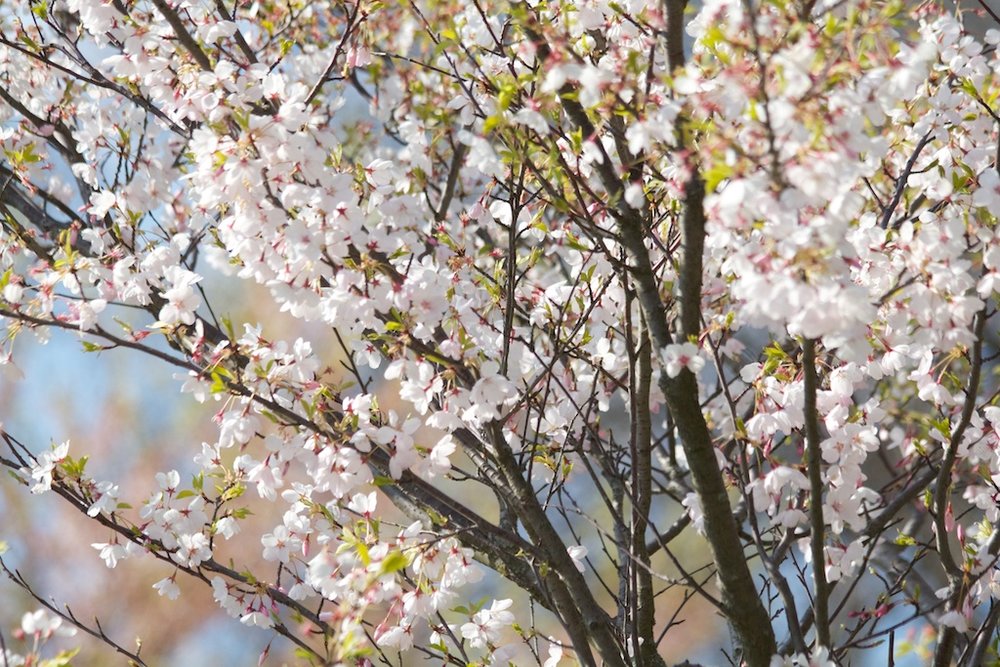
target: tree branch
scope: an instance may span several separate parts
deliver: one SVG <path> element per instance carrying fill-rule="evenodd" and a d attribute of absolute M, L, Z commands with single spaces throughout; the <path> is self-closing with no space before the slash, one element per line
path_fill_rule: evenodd
<path fill-rule="evenodd" d="M 807 468 L 810 487 L 810 501 L 809 512 L 811 531 L 809 539 L 812 559 L 814 584 L 814 599 L 813 603 L 817 642 L 821 647 L 830 648 L 829 593 L 825 569 L 826 564 L 825 547 L 825 523 L 823 515 L 823 496 L 824 486 L 822 481 L 819 418 L 816 402 L 817 384 L 815 340 L 807 338 L 802 341 L 802 359 L 804 382 L 804 406 Z"/>
<path fill-rule="evenodd" d="M 970 374 L 961 416 L 958 424 L 952 432 L 935 482 L 934 499 L 934 526 L 935 542 L 942 565 L 948 577 L 950 591 L 949 606 L 952 611 L 959 608 L 966 593 L 962 584 L 964 574 L 952 555 L 946 523 L 946 515 L 950 502 L 949 493 L 952 482 L 952 473 L 963 437 L 975 413 L 980 383 L 983 359 L 982 355 L 983 337 L 988 305 L 975 315 L 973 329 L 975 338 L 970 361 Z M 951 662 L 958 631 L 952 626 L 943 626 L 940 631 L 934 661 L 935 667 L 947 667 Z"/>
<path fill-rule="evenodd" d="M 761 602 L 748 567 L 711 436 L 699 404 L 697 380 L 689 370 L 683 369 L 678 377 L 670 379 L 664 371 L 660 376 L 660 386 L 677 426 L 692 476 L 693 485 L 704 509 L 706 534 L 718 567 L 727 617 L 734 629 L 745 660 L 751 665 L 768 665 L 774 652 L 776 644 L 768 615 Z M 594 166 L 607 192 L 609 204 L 617 220 L 621 242 L 633 260 L 629 270 L 634 280 L 653 344 L 660 349 L 674 343 L 645 240 L 645 230 L 641 213 L 624 200 L 624 185 L 614 170 L 611 158 L 604 152 L 604 159 Z M 682 327 L 685 335 L 697 336 L 700 330 L 700 293 L 705 220 L 703 208 L 704 188 L 696 169 L 687 185 L 682 231 L 682 309 Z M 668 0 L 668 22 L 673 38 L 668 40 L 668 50 L 679 64 L 683 64 L 682 21 L 684 0 Z M 589 139 L 595 137 L 595 129 L 567 83 L 560 91 L 560 101 L 568 117 Z M 528 30 L 543 61 L 552 53 L 542 37 Z M 597 140 L 598 150 L 605 151 Z"/>
<path fill-rule="evenodd" d="M 169 5 L 167 0 L 152 0 L 153 4 L 164 17 L 173 30 L 178 41 L 195 60 L 201 69 L 210 73 L 214 69 L 209 58 L 188 30 L 176 10 Z"/>

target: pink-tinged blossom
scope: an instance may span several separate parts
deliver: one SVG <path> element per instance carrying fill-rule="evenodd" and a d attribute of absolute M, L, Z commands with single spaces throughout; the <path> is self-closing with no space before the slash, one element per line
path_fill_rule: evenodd
<path fill-rule="evenodd" d="M 261 543 L 264 548 L 262 553 L 264 560 L 271 561 L 288 562 L 290 555 L 301 551 L 302 544 L 298 537 L 290 533 L 287 527 L 283 525 L 276 526 L 272 533 L 265 534 L 261 539 Z"/>
<path fill-rule="evenodd" d="M 377 504 L 377 495 L 374 491 L 367 494 L 355 494 L 347 506 L 350 510 L 360 515 L 366 520 L 371 519 Z"/>
<path fill-rule="evenodd" d="M 940 617 L 939 621 L 943 626 L 953 628 L 962 633 L 968 632 L 972 624 L 972 618 L 974 610 L 971 597 L 966 596 L 959 609 L 952 609 L 946 612 Z M 952 593 L 949 588 L 943 588 L 935 591 L 935 595 L 942 600 L 946 600 L 951 597 Z"/>
<path fill-rule="evenodd" d="M 256 484 L 256 488 L 257 492 L 260 497 L 271 501 L 275 500 L 277 496 L 277 492 L 283 485 L 281 470 L 268 461 L 263 461 L 258 463 L 247 472 L 247 481 Z"/>
<path fill-rule="evenodd" d="M 447 473 L 451 468 L 450 458 L 457 450 L 458 444 L 450 434 L 445 436 L 434 445 L 429 453 L 412 466 L 413 473 L 429 481 Z"/>
<path fill-rule="evenodd" d="M 705 359 L 700 356 L 698 348 L 694 343 L 686 342 L 686 343 L 669 345 L 661 351 L 661 359 L 668 377 L 675 379 L 685 368 L 696 375 L 705 365 Z"/>
<path fill-rule="evenodd" d="M 382 362 L 382 356 L 376 344 L 364 339 L 359 339 L 351 343 L 351 347 L 354 352 L 354 357 L 355 363 L 362 365 L 374 370 L 379 368 Z"/>
<path fill-rule="evenodd" d="M 972 203 L 977 206 L 984 207 L 994 215 L 998 215 L 1000 211 L 1000 176 L 995 167 L 987 169 L 984 173 L 979 176 L 979 188 L 974 191 Z"/>
<path fill-rule="evenodd" d="M 463 414 L 462 418 L 478 425 L 501 417 L 501 406 L 507 399 L 515 394 L 516 390 L 513 384 L 504 376 L 499 373 L 499 364 L 491 361 L 484 364 L 480 371 L 480 378 L 476 383 L 470 393 L 469 398 L 471 405 Z"/>
<path fill-rule="evenodd" d="M 483 576 L 482 570 L 473 558 L 473 553 L 471 549 L 460 546 L 456 540 L 452 539 L 442 545 L 447 549 L 443 572 L 441 576 L 441 583 L 442 589 L 455 589 L 481 580 Z"/>
<path fill-rule="evenodd" d="M 180 565 L 188 567 L 198 567 L 202 562 L 211 558 L 211 552 L 208 539 L 202 532 L 183 534 L 178 537 L 178 547 L 171 555 L 172 559 Z"/>
<path fill-rule="evenodd" d="M 369 469 L 362 460 L 357 450 L 350 448 L 340 448 L 326 447 L 318 453 L 316 464 L 311 472 L 317 491 L 329 491 L 338 499 L 346 496 L 371 480 L 372 475 Z"/>
<path fill-rule="evenodd" d="M 110 209 L 117 205 L 117 198 L 114 192 L 105 190 L 94 194 L 91 199 L 91 205 L 89 209 L 90 214 L 98 218 L 104 217 Z"/>
<path fill-rule="evenodd" d="M 512 624 L 515 619 L 513 614 L 507 610 L 512 606 L 513 602 L 509 599 L 495 600 L 488 609 L 484 609 L 474 614 L 471 621 L 461 626 L 461 636 L 467 640 L 472 648 L 483 648 L 490 644 L 494 644 L 499 641 L 501 631 Z"/>
<path fill-rule="evenodd" d="M 367 182 L 373 187 L 380 190 L 391 186 L 397 177 L 395 173 L 393 162 L 382 159 L 375 159 L 368 164 L 365 168 L 365 177 Z"/>
<path fill-rule="evenodd" d="M 578 571 L 583 572 L 585 571 L 585 559 L 588 553 L 588 549 L 584 546 L 580 545 L 575 545 L 567 548 L 568 554 L 572 560 L 574 565 Z"/>
<path fill-rule="evenodd" d="M 123 546 L 116 541 L 111 543 L 95 543 L 91 544 L 92 548 L 98 550 L 101 558 L 104 560 L 106 566 L 111 569 L 115 568 L 119 561 L 127 557 L 127 552 L 125 546 Z"/>
<path fill-rule="evenodd" d="M 546 660 L 543 662 L 542 667 L 557 667 L 563 658 L 564 653 L 563 648 L 550 637 L 551 642 L 548 649 Z"/>
<path fill-rule="evenodd" d="M 397 428 L 398 420 L 393 413 L 390 420 L 390 425 L 381 427 L 372 435 L 374 441 L 392 448 L 392 457 L 390 461 L 390 474 L 394 479 L 398 479 L 404 471 L 409 469 L 419 461 L 420 455 L 415 445 L 414 434 L 420 427 L 420 420 L 412 418 L 407 420 Z"/>
<path fill-rule="evenodd" d="M 208 471 L 222 467 L 222 463 L 221 454 L 217 444 L 213 445 L 203 442 L 201 446 L 201 452 L 193 457 L 193 461 L 203 470 Z"/>
<path fill-rule="evenodd" d="M 862 531 L 865 525 L 867 513 L 879 504 L 880 498 L 878 493 L 861 485 L 865 478 L 856 468 L 847 467 L 845 468 L 835 468 L 831 473 L 830 485 L 824 501 L 823 516 L 833 534 L 841 534 L 847 526 L 854 531 Z"/>
<path fill-rule="evenodd" d="M 103 481 L 96 484 L 94 492 L 95 499 L 87 511 L 88 516 L 94 517 L 101 513 L 110 514 L 117 508 L 118 500 L 119 486 L 108 481 Z"/>
<path fill-rule="evenodd" d="M 777 466 L 767 473 L 764 478 L 758 478 L 746 486 L 751 495 L 756 512 L 767 512 L 776 516 L 776 512 L 785 505 L 781 501 L 784 495 L 794 495 L 809 488 L 808 478 L 800 471 L 787 466 Z"/>
<path fill-rule="evenodd" d="M 173 495 L 179 487 L 180 483 L 180 473 L 174 469 L 165 473 L 156 473 L 155 478 L 156 481 L 161 490 L 168 495 Z"/>
<path fill-rule="evenodd" d="M 274 623 L 271 614 L 271 607 L 273 603 L 267 598 L 255 596 L 250 604 L 245 608 L 240 616 L 240 622 L 245 625 L 263 628 L 268 628 L 273 627 Z"/>
<path fill-rule="evenodd" d="M 860 465 L 867 457 L 868 453 L 876 451 L 880 445 L 874 428 L 856 423 L 847 423 L 821 443 L 822 455 L 825 461 L 829 463 L 838 463 L 842 466 L 849 465 Z"/>
<path fill-rule="evenodd" d="M 412 620 L 404 618 L 399 620 L 398 624 L 387 628 L 384 623 L 376 627 L 374 635 L 376 644 L 379 646 L 392 647 L 402 651 L 413 647 L 413 633 Z"/>
<path fill-rule="evenodd" d="M 415 410 L 421 415 L 426 414 L 431 402 L 443 388 L 443 381 L 432 365 L 428 363 L 418 363 L 407 368 L 407 374 L 401 385 L 399 394 L 401 398 L 413 404 Z M 391 378 L 391 374 L 387 372 L 386 377 Z"/>
<path fill-rule="evenodd" d="M 91 300 L 78 302 L 71 305 L 70 312 L 71 321 L 74 321 L 79 327 L 81 331 L 88 331 L 94 328 L 97 323 L 99 314 L 104 311 L 107 306 L 107 301 L 103 299 L 95 299 Z"/>
<path fill-rule="evenodd" d="M 65 441 L 57 446 L 53 446 L 51 450 L 40 455 L 28 472 L 31 480 L 31 493 L 40 494 L 50 490 L 52 485 L 56 467 L 68 457 L 69 441 Z"/>
<path fill-rule="evenodd" d="M 68 625 L 64 625 L 63 618 L 53 614 L 45 609 L 39 609 L 33 612 L 26 613 L 22 616 L 20 628 L 27 635 L 39 639 L 47 639 L 54 636 L 71 637 L 77 635 L 77 629 Z"/>
<path fill-rule="evenodd" d="M 176 582 L 176 575 L 172 575 L 153 584 L 152 588 L 157 591 L 158 595 L 165 597 L 171 600 L 176 600 L 180 595 L 180 589 Z"/>
<path fill-rule="evenodd" d="M 240 523 L 233 517 L 227 516 L 219 519 L 215 522 L 214 531 L 216 534 L 221 535 L 227 540 L 229 540 L 236 536 L 240 531 Z"/>
<path fill-rule="evenodd" d="M 837 667 L 837 663 L 831 659 L 828 647 L 817 646 L 810 655 L 799 654 L 795 654 L 788 656 L 775 655 L 771 660 L 769 667 Z"/>
<path fill-rule="evenodd" d="M 325 598 L 333 600 L 337 599 L 340 582 L 340 567 L 334 555 L 325 548 L 309 561 L 307 569 L 307 579 L 309 584 Z"/>
<path fill-rule="evenodd" d="M 171 286 L 161 294 L 166 303 L 159 312 L 159 320 L 161 324 L 168 326 L 180 323 L 191 325 L 195 322 L 195 311 L 201 303 L 201 297 L 193 286 L 201 280 L 201 276 L 182 268 L 174 266 L 167 269 L 165 275 Z"/>
<path fill-rule="evenodd" d="M 857 574 L 867 557 L 867 550 L 861 540 L 854 540 L 845 546 L 827 546 L 825 550 L 827 562 L 826 567 L 826 576 L 828 581 L 836 581 L 843 578 L 850 578 Z"/>
<path fill-rule="evenodd" d="M 688 493 L 682 501 L 682 503 L 691 519 L 692 524 L 699 533 L 704 535 L 705 531 L 705 520 L 704 511 L 699 497 L 694 493 Z"/>
<path fill-rule="evenodd" d="M 219 576 L 214 576 L 211 582 L 214 600 L 232 617 L 238 617 L 241 612 L 241 607 L 238 600 L 234 596 L 230 594 L 230 588 L 223 578 Z"/>
<path fill-rule="evenodd" d="M 250 441 L 258 431 L 260 424 L 260 418 L 256 415 L 240 409 L 235 409 L 227 412 L 222 416 L 219 431 L 219 445 L 225 449 L 234 445 L 244 445 Z"/>

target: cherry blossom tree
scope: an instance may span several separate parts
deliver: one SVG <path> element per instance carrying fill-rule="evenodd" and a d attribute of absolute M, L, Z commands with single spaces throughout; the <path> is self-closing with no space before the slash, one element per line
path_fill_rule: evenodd
<path fill-rule="evenodd" d="M 304 664 L 368 665 L 428 658 L 440 664 L 657 665 L 688 657 L 669 650 L 701 603 L 730 629 L 709 653 L 711 664 L 828 665 L 856 661 L 875 645 L 893 654 L 901 628 L 931 628 L 934 665 L 979 664 L 997 656 L 1000 585 L 1000 393 L 996 315 L 1000 296 L 1000 18 L 980 2 L 993 27 L 978 39 L 937 5 L 865 0 L 585 0 L 0 0 L 0 309 L 4 364 L 15 366 L 22 347 L 66 335 L 102 359 L 137 353 L 176 372 L 178 390 L 214 412 L 215 441 L 173 443 L 194 476 L 164 469 L 142 497 L 122 498 L 119 480 L 94 478 L 72 442 L 31 443 L 4 429 L 2 462 L 27 494 L 56 494 L 106 531 L 105 541 L 78 547 L 111 568 L 130 558 L 161 562 L 163 579 L 147 584 L 182 606 L 178 579 L 204 584 L 229 616 L 291 641 Z M 222 294 L 249 283 L 269 290 L 259 321 L 234 321 Z M 97 627 L 49 606 L 22 629 L 77 626 L 143 663 Z M 286 341 L 269 332 L 268 314 L 294 317 L 302 334 Z M 254 497 L 274 514 L 265 532 L 247 527 Z"/>

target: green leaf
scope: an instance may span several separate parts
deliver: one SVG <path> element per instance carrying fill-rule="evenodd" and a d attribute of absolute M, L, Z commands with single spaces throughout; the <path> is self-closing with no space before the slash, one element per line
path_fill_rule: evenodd
<path fill-rule="evenodd" d="M 38 44 L 33 40 L 23 31 L 22 31 L 18 38 L 18 40 L 28 46 L 31 51 L 36 51 L 40 50 Z"/>
<path fill-rule="evenodd" d="M 507 110 L 517 95 L 518 89 L 514 81 L 505 81 L 501 86 L 497 101 L 498 105 L 501 110 Z"/>
<path fill-rule="evenodd" d="M 78 459 L 74 459 L 68 456 L 60 465 L 61 470 L 69 477 L 73 479 L 82 479 L 89 457 L 83 456 Z"/>
<path fill-rule="evenodd" d="M 231 379 L 231 374 L 224 368 L 220 366 L 213 369 L 211 373 L 212 384 L 210 390 L 213 394 L 226 393 L 228 390 L 228 380 Z"/>
<path fill-rule="evenodd" d="M 713 166 L 704 173 L 705 185 L 707 193 L 713 193 L 721 182 L 733 174 L 733 170 L 731 166 L 723 162 L 719 162 Z"/>
<path fill-rule="evenodd" d="M 494 114 L 487 117 L 484 122 L 483 127 L 483 133 L 488 134 L 501 124 L 503 118 L 499 115 Z"/>
<path fill-rule="evenodd" d="M 221 498 L 224 502 L 226 501 L 233 500 L 242 496 L 245 491 L 245 486 L 238 483 L 229 487 L 222 493 Z"/>
<path fill-rule="evenodd" d="M 951 440 L 951 424 L 949 418 L 943 418 L 939 419 L 930 419 L 930 425 L 932 429 L 936 430 L 943 435 L 946 440 Z"/>
<path fill-rule="evenodd" d="M 435 511 L 430 509 L 426 510 L 426 511 L 433 524 L 436 526 L 445 526 L 448 522 L 447 518 Z"/>
<path fill-rule="evenodd" d="M 359 558 L 364 566 L 367 567 L 371 562 L 371 558 L 368 546 L 359 540 L 356 540 L 354 544 Z"/>
<path fill-rule="evenodd" d="M 242 130 L 247 131 L 250 129 L 249 116 L 247 113 L 234 109 L 232 110 L 231 117 Z"/>
<path fill-rule="evenodd" d="M 71 663 L 72 658 L 76 656 L 80 649 L 79 647 L 71 649 L 64 650 L 54 657 L 40 662 L 38 667 L 68 667 Z"/>
<path fill-rule="evenodd" d="M 404 569 L 409 564 L 408 559 L 401 551 L 392 551 L 382 560 L 380 567 L 380 574 L 392 574 Z"/>
<path fill-rule="evenodd" d="M 234 331 L 232 320 L 228 317 L 221 317 L 221 323 L 224 330 L 229 338 L 232 339 L 236 337 Z"/>

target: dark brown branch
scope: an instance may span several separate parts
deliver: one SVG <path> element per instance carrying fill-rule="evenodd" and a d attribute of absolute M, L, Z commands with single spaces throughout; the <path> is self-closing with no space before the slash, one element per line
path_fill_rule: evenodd
<path fill-rule="evenodd" d="M 818 388 L 815 343 L 813 339 L 807 338 L 802 341 L 802 361 L 804 381 L 804 406 L 807 468 L 810 487 L 809 513 L 811 532 L 809 539 L 812 559 L 814 586 L 814 598 L 813 603 L 817 642 L 822 647 L 830 648 L 829 591 L 826 577 L 825 536 L 825 524 L 823 514 L 823 496 L 824 488 L 821 471 L 821 456 L 819 418 L 816 402 Z"/>
<path fill-rule="evenodd" d="M 597 665 L 588 647 L 591 641 L 596 645 L 606 665 L 625 667 L 622 650 L 612 631 L 612 621 L 594 598 L 589 586 L 569 555 L 563 541 L 542 508 L 529 482 L 524 478 L 517 460 L 496 423 L 489 426 L 493 455 L 507 484 L 508 499 L 534 543 L 544 551 L 549 569 L 543 576 L 560 616 L 577 652 L 577 658 L 584 665 Z"/>
<path fill-rule="evenodd" d="M 454 196 L 462 165 L 468 152 L 468 148 L 465 144 L 459 143 L 454 152 L 447 177 L 444 190 L 437 208 L 434 212 L 436 221 L 440 222 L 446 219 L 450 205 Z"/>
<path fill-rule="evenodd" d="M 629 567 L 635 574 L 635 630 L 638 645 L 633 647 L 633 655 L 641 655 L 641 664 L 649 666 L 666 664 L 656 650 L 654 630 L 655 626 L 655 613 L 652 578 L 649 569 L 650 560 L 645 540 L 651 509 L 652 426 L 649 406 L 652 371 L 651 344 L 645 328 L 641 326 L 635 364 L 631 405 L 633 428 L 632 461 L 633 522 L 631 540 L 631 546 L 636 565 L 629 563 Z"/>
<path fill-rule="evenodd" d="M 360 11 L 361 1 L 355 3 L 347 18 L 343 33 L 327 66 L 306 97 L 305 102 L 307 106 L 318 96 L 324 86 L 329 80 L 338 62 L 344 53 L 344 48 L 354 28 L 355 22 Z"/>
<path fill-rule="evenodd" d="M 718 566 L 727 618 L 734 629 L 745 660 L 751 665 L 768 665 L 776 645 L 769 617 L 760 600 L 743 552 L 743 546 L 708 427 L 699 405 L 697 379 L 685 368 L 676 379 L 661 373 L 660 386 L 679 431 L 695 489 L 704 510 L 706 535 Z M 646 233 L 641 214 L 624 200 L 624 184 L 615 172 L 610 156 L 605 155 L 595 169 L 606 191 L 612 214 L 616 217 L 622 244 L 633 260 L 629 270 L 634 280 L 653 344 L 660 350 L 673 343 L 659 286 L 645 242 Z M 700 294 L 705 221 L 703 207 L 704 187 L 696 169 L 687 186 L 682 234 L 682 301 L 687 312 L 681 314 L 684 334 L 697 336 L 700 330 Z M 673 36 L 668 38 L 668 53 L 672 53 L 676 63 L 683 65 L 682 27 L 684 0 L 668 0 L 668 28 Z M 560 102 L 568 117 L 587 139 L 594 138 L 596 131 L 586 112 L 572 94 L 572 89 L 568 84 L 560 90 Z M 544 61 L 551 53 L 546 40 L 529 29 L 528 33 L 537 46 L 539 57 Z M 603 152 L 602 144 L 597 140 L 598 149 Z"/>
<path fill-rule="evenodd" d="M 79 629 L 102 642 L 130 660 L 132 665 L 146 667 L 146 663 L 139 657 L 139 651 L 133 652 L 126 649 L 109 637 L 101 627 L 100 622 L 95 618 L 96 629 L 89 626 L 77 618 L 67 606 L 65 611 L 58 608 L 51 602 L 38 594 L 19 571 L 10 569 L 4 560 L 0 556 L 0 567 L 10 580 L 25 591 L 36 601 L 50 611 Z"/>
<path fill-rule="evenodd" d="M 974 641 L 970 646 L 967 659 L 961 660 L 959 664 L 973 666 L 985 664 L 985 660 L 987 652 L 993 643 L 994 636 L 1000 616 L 1000 605 L 994 600 L 991 605 L 990 610 L 986 619 L 977 633 Z"/>
<path fill-rule="evenodd" d="M 251 49 L 241 31 L 237 28 L 234 34 L 234 38 L 238 47 L 247 59 L 249 64 L 256 64 L 258 60 L 255 52 Z M 216 0 L 216 7 L 223 19 L 231 22 L 235 22 L 235 18 L 227 9 L 223 0 Z"/>
<path fill-rule="evenodd" d="M 934 528 L 935 542 L 942 565 L 949 579 L 949 608 L 954 610 L 959 607 L 966 592 L 962 585 L 963 573 L 952 555 L 946 523 L 946 515 L 949 504 L 949 493 L 952 482 L 952 474 L 963 437 L 975 413 L 979 390 L 983 360 L 982 355 L 983 337 L 987 313 L 985 305 L 975 316 L 973 331 L 975 337 L 970 362 L 970 373 L 962 413 L 958 424 L 952 432 L 935 482 L 934 497 Z M 945 667 L 951 663 L 958 632 L 954 627 L 947 626 L 940 629 L 934 661 L 935 667 Z"/>
<path fill-rule="evenodd" d="M 687 0 L 664 0 L 666 20 L 666 38 L 668 65 L 672 71 L 684 66 L 685 62 L 684 45 L 684 14 L 687 4 Z"/>
<path fill-rule="evenodd" d="M 884 229 L 888 229 L 893 215 L 898 206 L 906 187 L 908 179 L 914 168 L 917 160 L 922 151 L 932 138 L 933 130 L 926 133 L 920 140 L 913 150 L 902 171 L 896 179 L 896 186 L 892 198 L 884 210 L 879 225 Z"/>
<path fill-rule="evenodd" d="M 168 0 L 152 0 L 153 4 L 164 17 L 174 32 L 177 39 L 184 48 L 195 60 L 201 69 L 208 72 L 213 70 L 210 59 L 187 29 L 178 13 L 168 4 Z"/>

